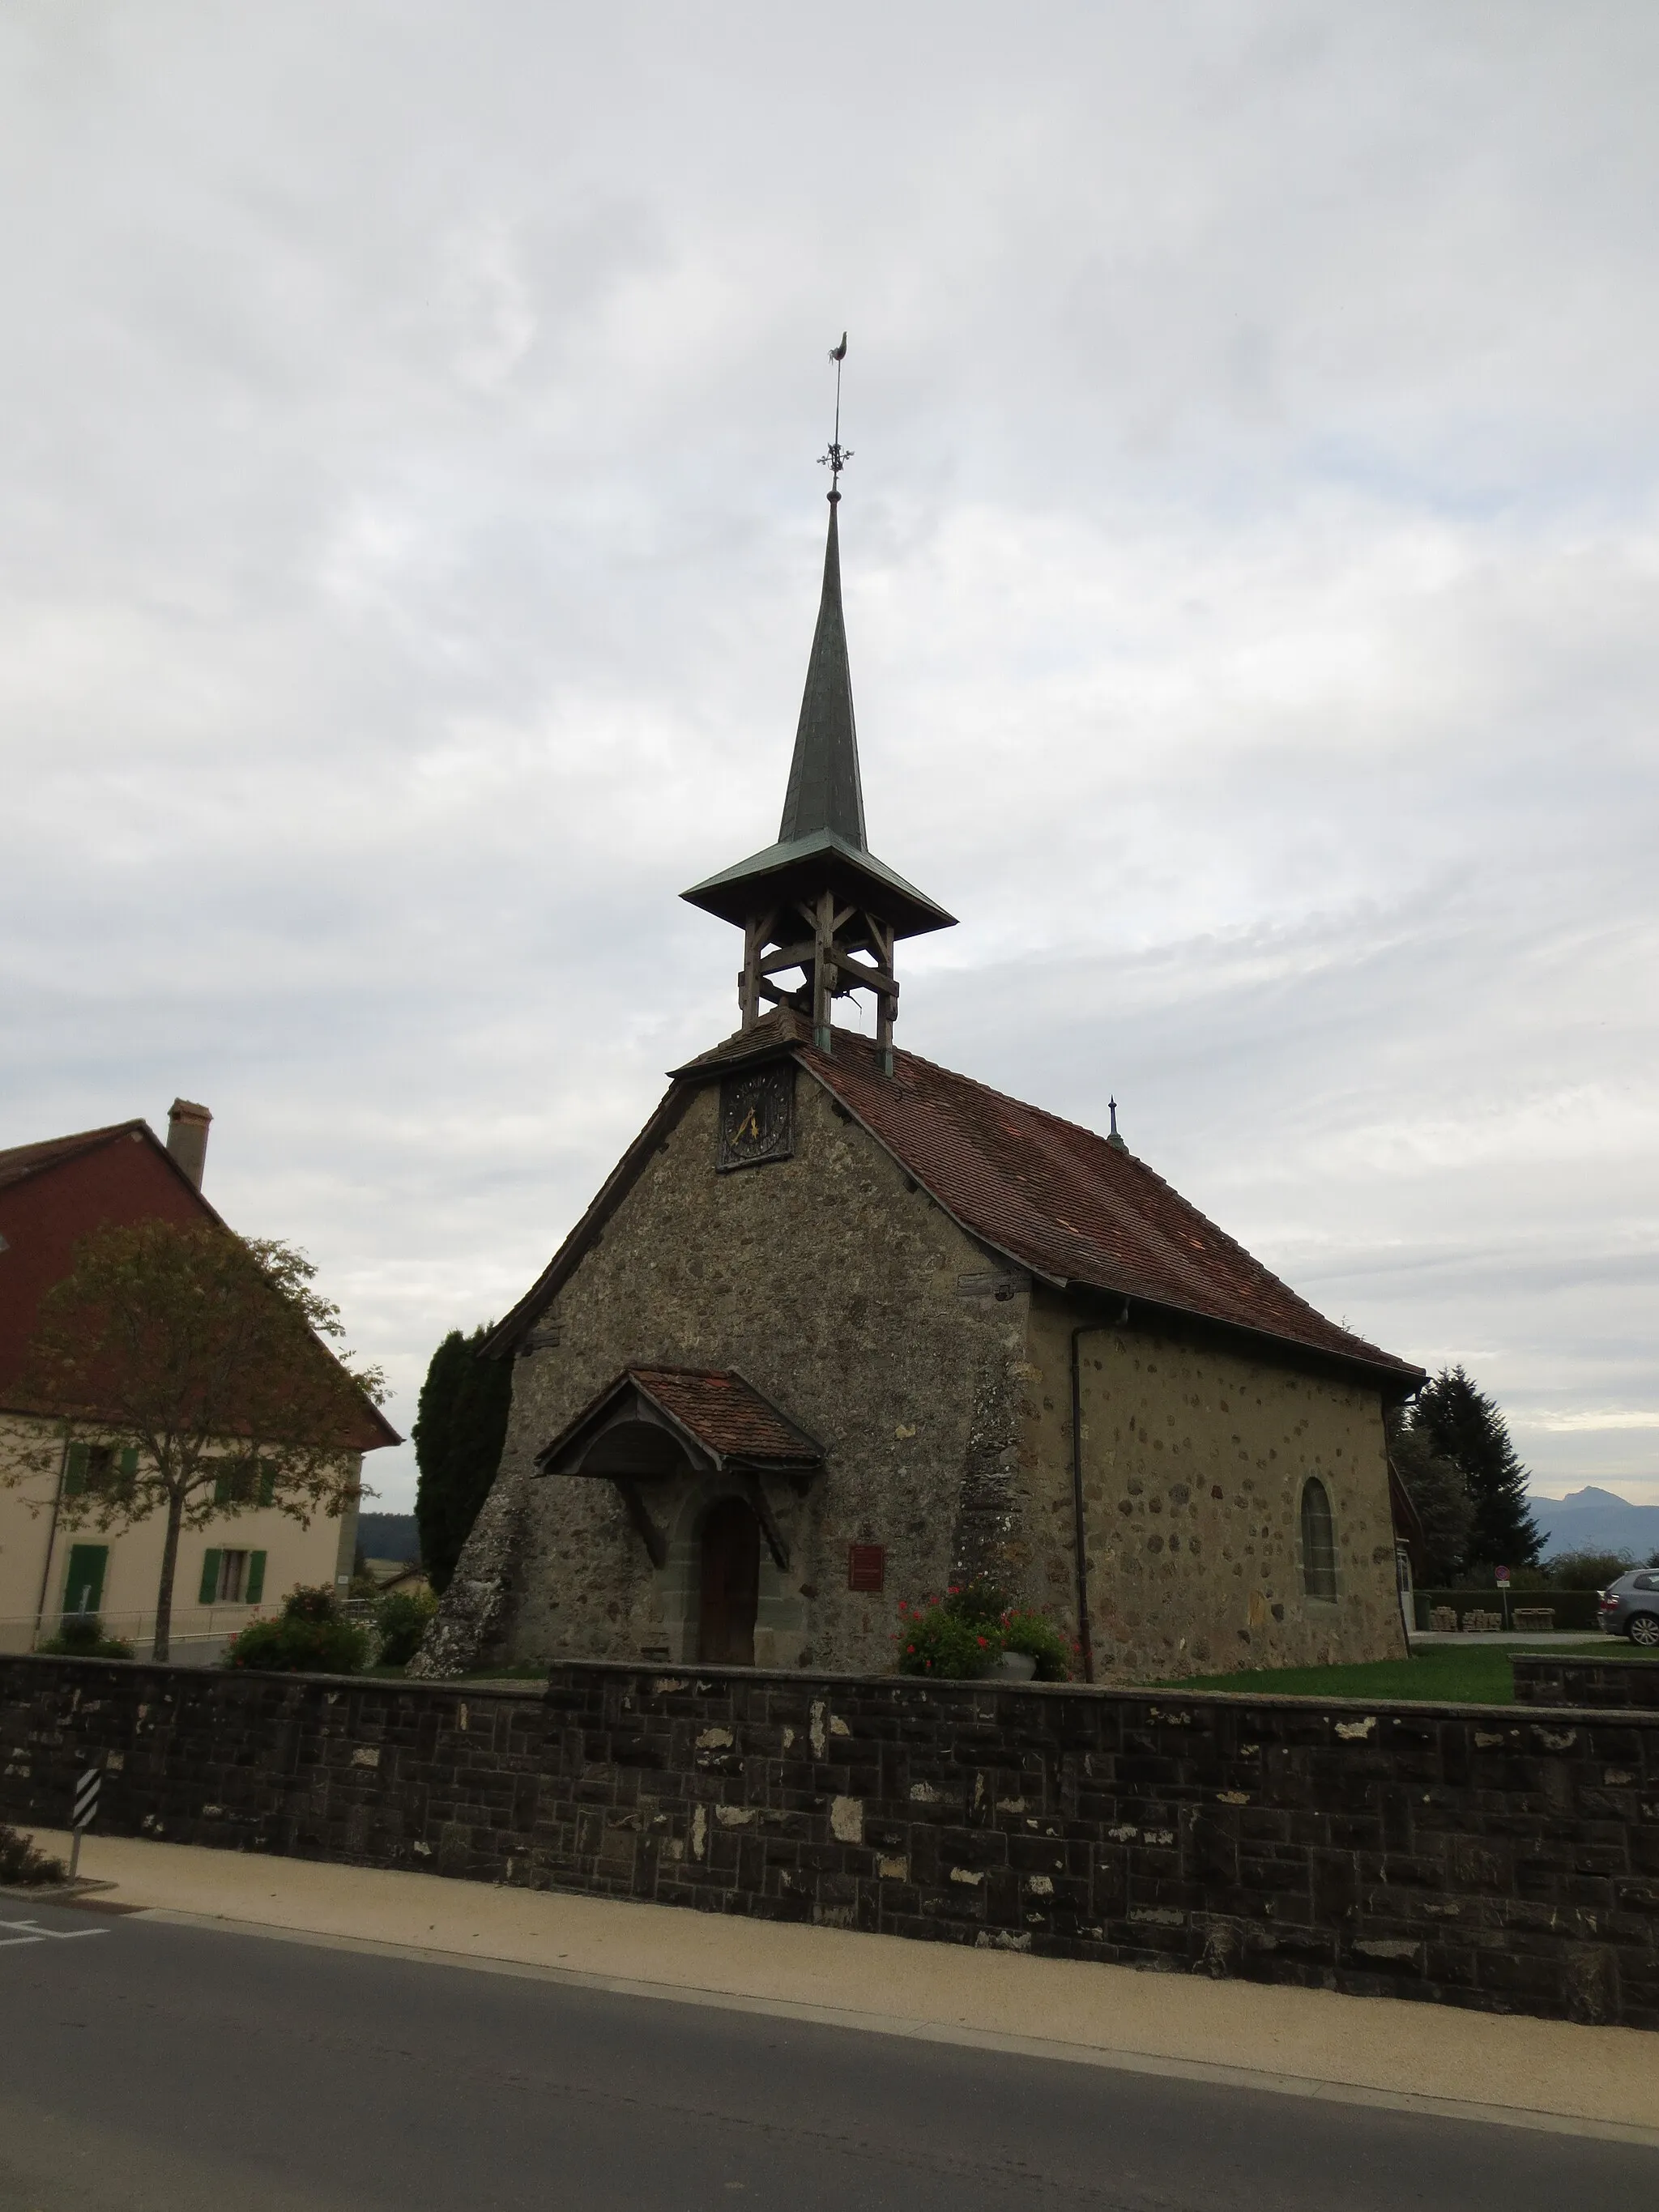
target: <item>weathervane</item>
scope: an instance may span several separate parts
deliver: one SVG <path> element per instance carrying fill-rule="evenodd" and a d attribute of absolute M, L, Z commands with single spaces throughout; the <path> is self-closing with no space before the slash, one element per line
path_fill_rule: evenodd
<path fill-rule="evenodd" d="M 842 367 L 848 351 L 848 337 L 844 330 L 839 345 L 830 352 L 829 358 L 836 364 L 836 378 L 835 429 L 831 445 L 824 456 L 820 457 L 819 465 L 830 465 L 832 470 L 832 489 L 829 496 L 832 501 L 839 499 L 838 480 L 840 473 L 853 456 L 851 451 L 842 447 L 839 439 L 839 422 Z"/>

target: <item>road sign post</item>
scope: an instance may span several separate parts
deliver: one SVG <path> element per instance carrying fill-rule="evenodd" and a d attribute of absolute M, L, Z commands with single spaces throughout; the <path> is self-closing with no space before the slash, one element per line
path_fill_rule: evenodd
<path fill-rule="evenodd" d="M 82 1771 L 76 1784 L 71 1823 L 72 1842 L 68 1878 L 72 1881 L 76 1879 L 82 1833 L 95 1820 L 101 1783 L 101 1768 L 93 1767 Z"/>

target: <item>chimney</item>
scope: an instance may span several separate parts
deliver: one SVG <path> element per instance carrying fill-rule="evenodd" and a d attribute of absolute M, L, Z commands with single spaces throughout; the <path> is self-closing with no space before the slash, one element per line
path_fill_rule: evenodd
<path fill-rule="evenodd" d="M 209 1131 L 212 1115 L 205 1106 L 176 1097 L 169 1112 L 167 1146 L 168 1154 L 199 1191 L 202 1185 Z"/>

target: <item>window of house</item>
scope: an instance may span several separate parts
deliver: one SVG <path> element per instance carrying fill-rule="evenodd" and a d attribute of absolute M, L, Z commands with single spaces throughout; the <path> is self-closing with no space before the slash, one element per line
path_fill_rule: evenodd
<path fill-rule="evenodd" d="M 266 1554 L 264 1551 L 235 1550 L 216 1547 L 204 1552 L 198 1602 L 201 1605 L 258 1603 L 263 1595 Z"/>
<path fill-rule="evenodd" d="M 268 1507 L 275 1502 L 275 1470 L 269 1461 L 237 1461 L 218 1476 L 214 1486 L 216 1506 Z"/>
<path fill-rule="evenodd" d="M 96 1614 L 101 1607 L 108 1555 L 108 1546 L 95 1544 L 76 1544 L 70 1548 L 65 1581 L 63 1610 L 67 1613 Z"/>
<path fill-rule="evenodd" d="M 1317 1478 L 1310 1478 L 1304 1486 L 1301 1506 L 1301 1528 L 1304 1593 L 1310 1599 L 1330 1601 L 1337 1598 L 1337 1577 L 1334 1524 L 1329 1499 L 1324 1486 Z"/>
<path fill-rule="evenodd" d="M 262 1551 L 223 1551 L 218 1547 L 201 1553 L 201 1589 L 196 1592 L 198 1606 L 256 1606 L 265 1593 L 265 1553 Z"/>
<path fill-rule="evenodd" d="M 137 1473 L 137 1454 L 136 1447 L 118 1448 L 110 1444 L 76 1441 L 70 1445 L 64 1467 L 64 1495 L 113 1492 L 132 1484 Z"/>

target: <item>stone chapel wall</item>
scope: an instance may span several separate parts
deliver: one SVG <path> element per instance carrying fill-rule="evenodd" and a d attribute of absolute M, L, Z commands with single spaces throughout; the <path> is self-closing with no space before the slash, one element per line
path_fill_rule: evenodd
<path fill-rule="evenodd" d="M 1133 1327 L 1092 1331 L 1082 1339 L 1085 1491 L 1089 1539 L 1091 1611 L 1098 1673 L 1176 1676 L 1253 1668 L 1404 1657 L 1380 1396 L 1373 1388 Z M 1060 1298 L 1040 1292 L 1033 1301 L 1021 1452 L 1029 1490 L 1027 1589 L 1058 1618 L 1075 1619 L 1071 1449 L 1070 1329 L 1086 1316 Z M 1301 1548 L 1301 1490 L 1310 1475 L 1323 1483 L 1332 1508 L 1337 1555 L 1337 1598 L 1327 1602 L 1304 1595 Z"/>
<path fill-rule="evenodd" d="M 629 1364 L 735 1367 L 827 1446 L 828 1466 L 801 1497 L 775 1477 L 768 1489 L 793 1554 L 787 1576 L 763 1552 L 757 1664 L 881 1670 L 890 1664 L 898 1599 L 941 1591 L 958 1562 L 1018 1545 L 1017 1407 L 1028 1300 L 1022 1277 L 1002 1272 L 805 1073 L 796 1073 L 794 1157 L 725 1174 L 715 1171 L 719 1085 L 701 1090 L 534 1331 L 542 1346 L 515 1363 L 513 1412 L 497 1488 L 524 1501 L 512 1590 L 495 1649 L 514 1662 L 572 1657 L 685 1661 L 695 1656 L 697 1525 L 716 1492 L 692 1480 L 653 1487 L 651 1507 L 672 1547 L 666 1569 L 653 1571 L 611 1485 L 584 1478 L 530 1478 L 532 1455 Z M 879 1595 L 848 1591 L 848 1547 L 854 1540 L 886 1547 L 886 1587 Z"/>

